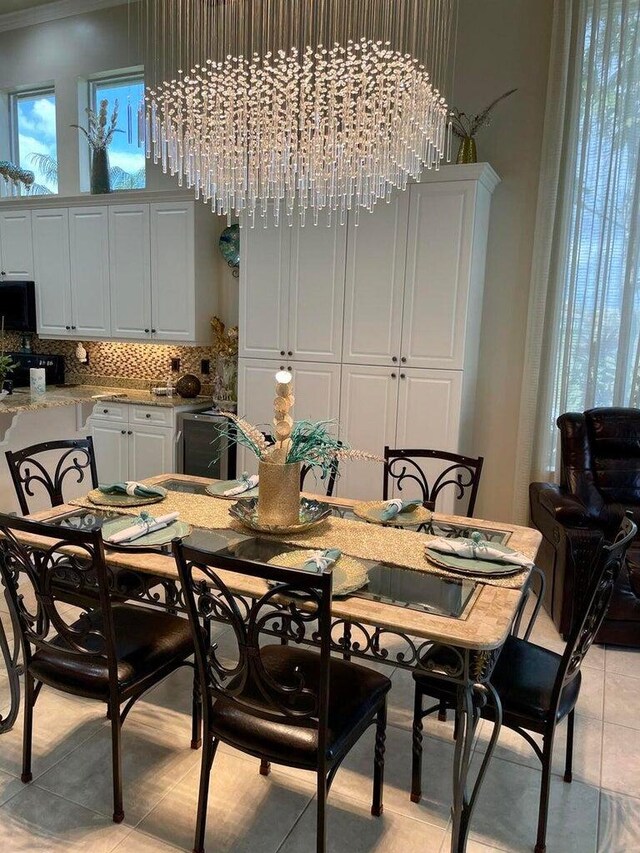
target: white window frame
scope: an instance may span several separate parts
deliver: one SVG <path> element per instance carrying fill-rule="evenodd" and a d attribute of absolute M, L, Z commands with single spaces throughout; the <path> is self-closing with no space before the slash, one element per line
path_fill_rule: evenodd
<path fill-rule="evenodd" d="M 10 144 L 11 158 L 13 162 L 19 165 L 19 139 L 18 116 L 18 102 L 23 99 L 28 98 L 35 98 L 39 96 L 49 96 L 53 95 L 56 108 L 56 119 L 57 117 L 57 100 L 55 86 L 54 84 L 48 84 L 27 89 L 14 91 L 9 94 L 9 106 Z M 56 130 L 56 150 L 57 148 L 57 132 Z"/>

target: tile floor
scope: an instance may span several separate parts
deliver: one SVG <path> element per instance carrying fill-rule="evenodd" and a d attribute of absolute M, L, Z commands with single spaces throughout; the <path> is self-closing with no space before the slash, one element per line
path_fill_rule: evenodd
<path fill-rule="evenodd" d="M 21 717 L 13 731 L 0 737 L 0 849 L 3 853 L 65 851 L 161 853 L 192 848 L 200 754 L 189 749 L 189 672 L 183 669 L 164 681 L 135 706 L 123 730 L 126 823 L 116 827 L 111 821 L 109 728 L 100 705 L 44 689 L 36 709 L 32 784 L 25 786 L 20 782 Z M 561 780 L 565 727 L 559 729 L 551 797 L 548 853 L 631 853 L 640 849 L 640 651 L 593 647 L 587 657 L 577 718 L 573 784 Z M 366 735 L 337 774 L 331 794 L 328 824 L 330 853 L 446 853 L 450 841 L 450 779 L 453 748 L 452 724 L 430 719 L 426 724 L 423 799 L 419 805 L 409 802 L 411 703 L 411 676 L 402 670 L 393 670 L 388 732 L 384 816 L 378 820 L 369 816 L 373 739 Z M 268 779 L 259 775 L 256 761 L 222 746 L 213 769 L 206 850 L 260 853 L 311 853 L 315 848 L 314 776 L 275 766 Z M 540 772 L 533 754 L 519 737 L 503 729 L 474 817 L 468 853 L 532 850 L 535 834 Z M 534 632 L 534 640 L 557 650 L 563 647 L 548 617 L 542 612 Z M 480 724 L 473 761 L 477 767 L 487 743 L 486 725 Z M 7 680 L 0 674 L 0 715 L 7 707 Z"/>

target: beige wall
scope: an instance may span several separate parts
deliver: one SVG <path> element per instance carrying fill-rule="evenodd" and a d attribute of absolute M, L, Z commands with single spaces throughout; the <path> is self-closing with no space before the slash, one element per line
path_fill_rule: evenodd
<path fill-rule="evenodd" d="M 553 0 L 460 0 L 453 92 L 449 102 L 466 112 L 477 113 L 504 91 L 517 86 L 519 91 L 497 107 L 493 121 L 478 138 L 479 159 L 491 163 L 503 180 L 493 196 L 487 264 L 476 409 L 475 450 L 486 458 L 477 514 L 498 520 L 512 519 L 513 481 L 533 241 L 550 42 Z"/>

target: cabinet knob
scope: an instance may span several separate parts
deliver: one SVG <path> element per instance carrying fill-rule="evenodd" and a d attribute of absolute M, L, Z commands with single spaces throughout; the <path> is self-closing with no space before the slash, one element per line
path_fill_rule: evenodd
<path fill-rule="evenodd" d="M 285 365 L 280 365 L 280 371 L 283 371 L 285 369 L 284 366 Z"/>
<path fill-rule="evenodd" d="M 72 328 L 72 330 L 76 330 L 76 326 L 74 325 L 70 328 Z"/>
<path fill-rule="evenodd" d="M 64 328 L 66 328 L 66 330 L 70 330 L 72 328 L 68 325 Z"/>
<path fill-rule="evenodd" d="M 152 328 L 151 331 L 152 334 L 155 334 L 156 333 L 156 329 L 154 328 Z"/>
<path fill-rule="evenodd" d="M 132 435 L 133 434 L 131 430 L 130 429 L 127 433 L 128 435 Z"/>
<path fill-rule="evenodd" d="M 396 356 L 393 356 L 391 360 L 392 360 L 393 363 L 397 363 L 398 360 Z"/>
<path fill-rule="evenodd" d="M 400 378 L 404 380 L 406 377 L 407 376 L 403 373 L 401 373 L 400 376 Z"/>
<path fill-rule="evenodd" d="M 152 418 L 150 417 L 152 416 L 148 413 L 144 416 L 148 419 Z"/>
<path fill-rule="evenodd" d="M 403 356 L 401 359 L 402 364 L 407 362 L 407 358 Z"/>
<path fill-rule="evenodd" d="M 287 353 L 289 357 L 292 357 L 293 353 L 293 351 L 289 350 Z"/>
<path fill-rule="evenodd" d="M 280 353 L 281 356 L 284 356 L 285 355 L 285 351 L 283 350 L 281 350 Z"/>
<path fill-rule="evenodd" d="M 397 376 L 398 375 L 394 372 L 391 373 L 391 378 L 395 379 Z"/>
<path fill-rule="evenodd" d="M 103 409 L 103 414 L 108 414 L 108 412 L 109 410 L 107 409 Z"/>
<path fill-rule="evenodd" d="M 121 434 L 124 435 L 126 435 L 126 431 L 125 430 L 121 430 Z"/>
<path fill-rule="evenodd" d="M 150 330 L 149 328 L 145 328 L 144 331 L 147 334 L 149 334 Z"/>

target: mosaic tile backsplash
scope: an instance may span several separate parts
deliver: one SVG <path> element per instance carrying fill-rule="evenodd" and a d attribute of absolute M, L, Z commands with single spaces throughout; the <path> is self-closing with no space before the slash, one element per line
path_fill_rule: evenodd
<path fill-rule="evenodd" d="M 72 383 L 134 388 L 147 390 L 153 385 L 165 385 L 169 375 L 173 384 L 183 374 L 192 373 L 201 380 L 204 394 L 211 393 L 211 381 L 215 371 L 216 359 L 210 347 L 191 347 L 164 344 L 107 342 L 82 342 L 88 354 L 88 364 L 81 364 L 76 357 L 77 341 L 40 340 L 36 335 L 31 335 L 32 351 L 37 354 L 64 355 L 66 368 L 65 382 Z M 5 351 L 19 351 L 21 346 L 21 334 L 9 332 L 5 334 Z M 211 375 L 201 374 L 202 359 L 210 359 Z M 180 370 L 172 373 L 170 362 L 172 358 L 180 358 Z"/>

